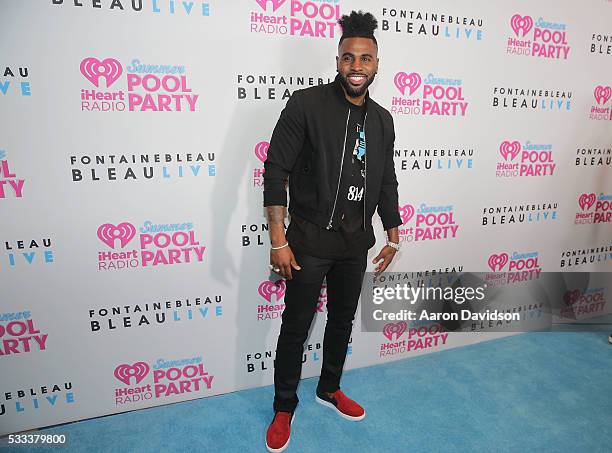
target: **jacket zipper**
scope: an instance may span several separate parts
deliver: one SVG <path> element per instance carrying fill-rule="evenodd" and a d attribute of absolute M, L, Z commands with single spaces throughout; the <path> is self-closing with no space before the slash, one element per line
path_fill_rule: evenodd
<path fill-rule="evenodd" d="M 332 225 L 333 217 L 335 210 L 336 205 L 338 196 L 339 188 L 341 180 L 343 164 L 345 152 L 346 142 L 348 130 L 348 125 L 350 117 L 350 107 L 348 111 L 346 123 L 345 128 L 345 133 L 343 145 L 342 150 L 342 156 L 340 169 L 340 173 L 338 178 L 338 182 L 336 194 L 332 211 L 328 225 L 327 230 L 331 229 Z"/>
<path fill-rule="evenodd" d="M 364 163 L 365 167 L 364 172 L 364 185 L 363 208 L 363 222 L 364 232 L 366 229 L 366 220 L 365 222 L 366 214 L 366 203 L 367 181 L 367 151 L 366 140 L 367 136 L 365 135 L 366 130 L 367 110 L 364 117 L 363 131 L 364 135 L 364 146 L 366 146 L 366 152 L 364 155 Z"/>

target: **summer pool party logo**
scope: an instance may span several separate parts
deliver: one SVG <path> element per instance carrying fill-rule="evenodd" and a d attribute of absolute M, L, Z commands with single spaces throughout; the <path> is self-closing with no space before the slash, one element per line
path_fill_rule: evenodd
<path fill-rule="evenodd" d="M 463 91 L 463 80 L 437 77 L 430 73 L 424 77 L 417 73 L 400 71 L 395 74 L 393 84 L 401 96 L 393 96 L 390 101 L 390 113 L 398 115 L 450 116 L 465 117 L 469 103 L 465 99 Z"/>
<path fill-rule="evenodd" d="M 514 252 L 511 254 L 504 252 L 491 254 L 488 258 L 487 264 L 493 273 L 484 275 L 487 286 L 492 287 L 521 282 L 538 278 L 542 270 L 539 260 L 540 256 L 539 252 L 535 251 L 531 252 Z"/>
<path fill-rule="evenodd" d="M 172 360 L 159 359 L 151 364 L 144 361 L 139 361 L 132 363 L 122 363 L 116 366 L 113 372 L 114 376 L 123 386 L 114 388 L 114 397 L 116 405 L 130 404 L 155 399 L 162 399 L 177 395 L 184 395 L 194 397 L 200 396 L 211 388 L 215 376 L 205 370 L 202 356 Z"/>
<path fill-rule="evenodd" d="M 453 205 L 429 205 L 422 203 L 416 208 L 410 203 L 398 206 L 398 211 L 402 220 L 402 224 L 399 228 L 400 241 L 404 241 L 408 242 L 419 241 L 451 239 L 456 238 L 459 227 L 459 223 L 455 219 L 455 209 Z"/>
<path fill-rule="evenodd" d="M 250 32 L 272 36 L 287 35 L 308 38 L 338 38 L 341 31 L 338 21 L 342 15 L 340 6 L 341 0 L 311 1 L 289 0 L 253 0 L 253 7 L 250 12 Z"/>
<path fill-rule="evenodd" d="M 567 28 L 567 24 L 563 23 L 550 22 L 541 17 L 535 20 L 530 16 L 526 15 L 514 14 L 510 19 L 509 23 L 510 27 L 514 34 L 508 37 L 506 47 L 506 53 L 514 55 L 556 60 L 565 60 L 568 58 L 570 47 L 568 43 Z"/>
<path fill-rule="evenodd" d="M 111 57 L 100 59 L 93 57 L 87 57 L 80 62 L 80 71 L 82 75 L 90 84 L 86 88 L 81 88 L 81 111 L 87 111 L 108 112 L 113 111 L 148 112 L 196 112 L 199 94 L 194 94 L 188 82 L 187 72 L 184 66 L 180 65 L 146 64 L 137 59 L 133 59 L 125 69 L 119 60 Z"/>
<path fill-rule="evenodd" d="M 503 140 L 499 147 L 499 154 L 501 158 L 496 165 L 496 177 L 500 178 L 527 177 L 553 176 L 557 165 L 554 160 L 553 155 L 553 148 L 551 144 L 540 144 L 527 141 L 523 144 L 516 140 Z"/>
<path fill-rule="evenodd" d="M 379 357 L 388 357 L 400 355 L 420 350 L 436 348 L 445 345 L 448 337 L 448 332 L 444 332 L 444 327 L 438 323 L 417 327 L 409 327 L 405 321 L 385 324 L 383 328 L 382 333 L 386 340 L 380 344 L 379 351 Z"/>
<path fill-rule="evenodd" d="M 187 222 L 171 224 L 154 224 L 150 221 L 146 221 L 138 230 L 131 222 L 107 223 L 100 225 L 97 230 L 97 237 L 106 246 L 104 250 L 98 251 L 98 270 L 123 270 L 140 267 L 150 267 L 195 263 L 202 263 L 206 246 L 201 245 L 196 236 L 196 230 L 191 222 Z M 133 238 L 137 238 L 136 243 L 132 245 Z"/>
<path fill-rule="evenodd" d="M 578 198 L 578 207 L 580 208 L 575 215 L 575 224 L 589 224 L 608 223 L 612 222 L 612 194 L 605 194 L 601 193 L 598 197 L 595 193 L 582 193 Z"/>

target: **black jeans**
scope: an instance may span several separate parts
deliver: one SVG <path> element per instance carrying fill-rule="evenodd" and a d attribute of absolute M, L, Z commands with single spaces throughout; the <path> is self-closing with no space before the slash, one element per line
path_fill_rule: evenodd
<path fill-rule="evenodd" d="M 357 256 L 340 259 L 323 259 L 299 253 L 294 250 L 294 254 L 301 270 L 292 269 L 292 280 L 286 280 L 285 307 L 282 317 L 282 322 L 277 344 L 274 374 L 275 391 L 274 410 L 293 412 L 299 402 L 296 392 L 301 374 L 303 349 L 315 311 L 324 277 L 327 279 L 327 321 L 324 335 L 322 368 L 317 390 L 330 393 L 338 390 L 341 377 L 367 262 L 367 250 Z"/>

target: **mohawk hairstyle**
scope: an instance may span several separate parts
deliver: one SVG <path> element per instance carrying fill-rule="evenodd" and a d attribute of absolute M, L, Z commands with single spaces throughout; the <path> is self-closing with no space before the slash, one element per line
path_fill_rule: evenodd
<path fill-rule="evenodd" d="M 339 42 L 339 46 L 345 38 L 359 37 L 372 39 L 377 46 L 376 38 L 374 36 L 374 32 L 378 26 L 376 18 L 369 12 L 365 13 L 361 10 L 357 12 L 353 11 L 348 15 L 343 15 L 341 19 L 338 22 L 342 29 L 342 35 Z"/>

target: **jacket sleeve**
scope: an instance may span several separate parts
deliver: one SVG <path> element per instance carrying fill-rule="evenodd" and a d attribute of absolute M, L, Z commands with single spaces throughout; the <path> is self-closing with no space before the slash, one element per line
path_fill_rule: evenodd
<path fill-rule="evenodd" d="M 385 143 L 385 160 L 383 177 L 377 210 L 382 222 L 385 231 L 402 224 L 401 218 L 398 210 L 399 206 L 398 195 L 398 182 L 396 176 L 394 165 L 394 146 L 395 136 L 392 116 L 387 113 L 390 127 L 386 132 Z"/>
<path fill-rule="evenodd" d="M 264 182 L 263 203 L 264 207 L 276 205 L 287 206 L 287 191 L 285 185 L 285 181 L 290 173 L 302 149 L 305 136 L 305 124 L 304 113 L 300 97 L 300 90 L 296 90 L 289 99 L 285 107 L 282 111 L 273 132 L 264 165 Z"/>

